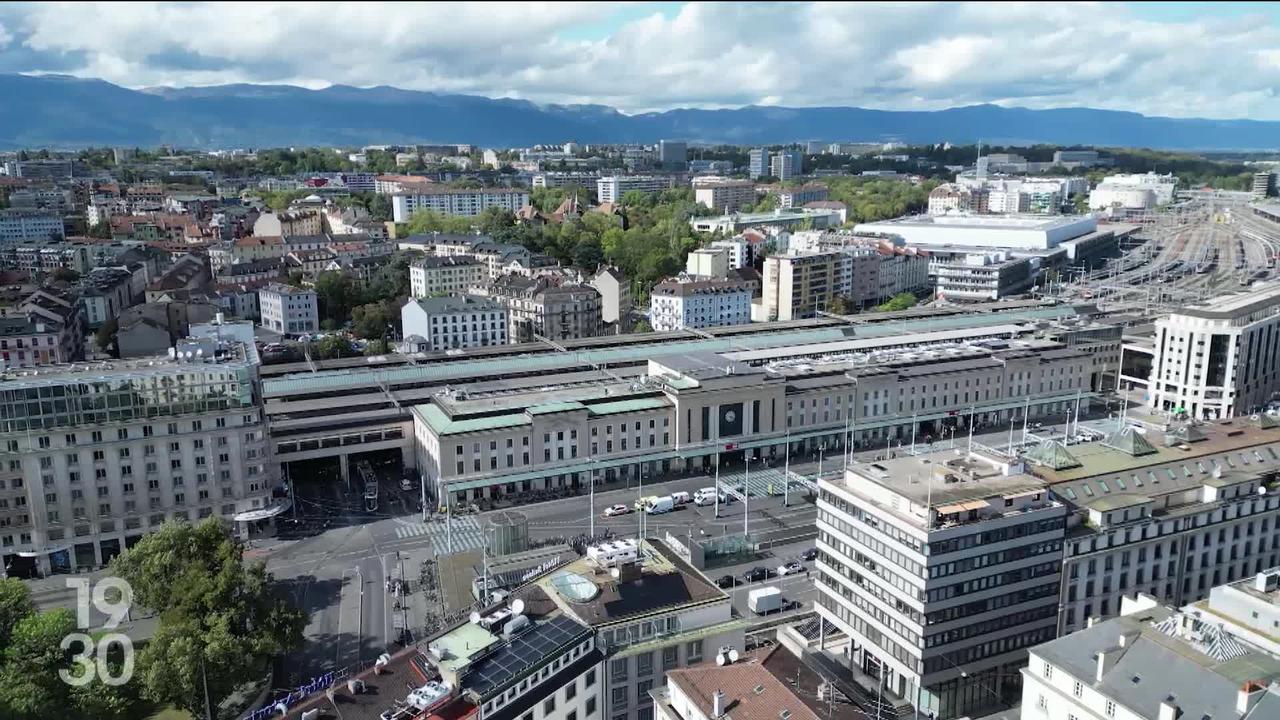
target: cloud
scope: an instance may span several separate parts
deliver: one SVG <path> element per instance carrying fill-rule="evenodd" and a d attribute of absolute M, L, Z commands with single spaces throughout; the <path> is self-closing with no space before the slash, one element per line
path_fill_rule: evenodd
<path fill-rule="evenodd" d="M 689 3 L 677 9 L 609 3 L 255 3 L 0 4 L 0 71 L 60 72 L 103 79 L 130 87 L 207 85 L 235 82 L 292 84 L 316 88 L 331 84 L 374 85 L 530 99 L 537 102 L 600 103 L 635 112 L 682 106 L 721 107 L 748 104 L 804 106 L 843 105 L 900 109 L 927 109 L 986 102 L 1033 107 L 1092 106 L 1162 115 L 1280 119 L 1280 32 L 1266 16 L 1203 16 L 1156 22 L 1123 5 L 1084 3 Z"/>

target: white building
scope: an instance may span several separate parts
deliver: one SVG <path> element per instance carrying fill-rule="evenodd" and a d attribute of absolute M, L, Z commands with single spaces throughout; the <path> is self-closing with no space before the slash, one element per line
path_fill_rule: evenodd
<path fill-rule="evenodd" d="M 756 200 L 755 184 L 748 180 L 738 180 L 716 176 L 704 176 L 692 179 L 695 201 L 711 209 L 727 213 L 735 212 L 745 206 L 754 204 Z"/>
<path fill-rule="evenodd" d="M 734 270 L 741 269 L 749 263 L 750 259 L 749 255 L 750 251 L 749 244 L 741 235 L 734 237 L 712 241 L 709 247 L 716 248 L 723 248 L 728 252 L 729 260 L 729 267 Z"/>
<path fill-rule="evenodd" d="M 5 380 L 3 432 L 7 438 L 0 445 L 0 567 L 13 574 L 96 569 L 169 519 L 196 522 L 211 515 L 239 521 L 238 530 L 246 536 L 284 508 L 270 500 L 278 478 L 266 436 L 251 326 L 245 323 L 220 326 L 192 326 L 193 339 L 179 343 L 180 358 L 159 357 L 9 373 Z"/>
<path fill-rule="evenodd" d="M 392 195 L 393 218 L 395 222 L 407 222 L 418 210 L 427 210 L 445 215 L 477 216 L 490 207 L 498 207 L 514 213 L 529 203 L 529 193 L 523 189 L 509 188 L 465 189 L 444 187 L 422 186 L 406 192 Z"/>
<path fill-rule="evenodd" d="M 1057 246 L 1061 243 L 1097 231 L 1097 220 L 1090 216 L 1036 217 L 949 216 L 914 215 L 881 222 L 860 223 L 853 229 L 860 234 L 884 234 L 901 236 L 908 245 L 949 245 L 992 248 L 1049 249 Z"/>
<path fill-rule="evenodd" d="M 749 151 L 749 179 L 756 179 L 769 174 L 769 154 L 768 150 L 761 148 L 755 148 Z"/>
<path fill-rule="evenodd" d="M 803 153 L 798 150 L 782 150 L 771 154 L 770 161 L 770 175 L 781 181 L 785 181 L 803 174 Z"/>
<path fill-rule="evenodd" d="M 1159 205 L 1155 190 L 1150 188 L 1116 184 L 1109 184 L 1104 182 L 1100 184 L 1091 191 L 1089 197 L 1089 210 L 1114 212 L 1121 211 L 1140 211 L 1149 210 Z"/>
<path fill-rule="evenodd" d="M 590 189 L 595 186 L 600 177 L 600 173 L 593 171 L 563 171 L 561 172 L 543 172 L 535 174 L 532 179 L 532 188 L 549 188 L 569 186 L 579 186 Z"/>
<path fill-rule="evenodd" d="M 1179 182 L 1178 178 L 1171 174 L 1157 174 L 1153 172 L 1142 174 L 1137 173 L 1129 174 L 1115 174 L 1104 177 L 1098 187 L 1122 187 L 1152 190 L 1157 205 L 1164 205 L 1172 202 Z"/>
<path fill-rule="evenodd" d="M 673 178 L 669 176 L 627 175 L 614 175 L 606 177 L 602 177 L 597 180 L 597 198 L 600 203 L 614 203 L 619 202 L 628 191 L 659 192 L 673 187 Z"/>
<path fill-rule="evenodd" d="M 601 318 L 603 323 L 616 325 L 627 321 L 634 306 L 629 279 L 617 268 L 610 266 L 601 266 L 588 283 L 600 294 Z"/>
<path fill-rule="evenodd" d="M 415 351 L 426 352 L 503 345 L 508 343 L 509 310 L 501 303 L 465 295 L 457 296 L 411 299 L 401 309 L 403 335 L 406 343 L 412 344 Z"/>
<path fill-rule="evenodd" d="M 1267 720 L 1280 717 L 1280 684 L 1273 682 L 1280 673 L 1280 658 L 1229 636 L 1222 631 L 1219 618 L 1206 622 L 1158 605 L 1141 595 L 1127 614 L 1033 648 L 1022 674 L 1021 719 L 1026 720 Z"/>
<path fill-rule="evenodd" d="M 1170 412 L 1182 409 L 1195 418 L 1226 418 L 1258 411 L 1279 397 L 1280 389 L 1280 285 L 1273 284 L 1256 290 L 1221 297 L 1185 308 L 1157 320 L 1149 390 L 1149 407 Z"/>
<path fill-rule="evenodd" d="M 317 294 L 312 290 L 297 288 L 278 283 L 270 283 L 259 290 L 259 310 L 262 326 L 278 333 L 292 335 L 313 333 L 319 330 Z"/>
<path fill-rule="evenodd" d="M 715 280 L 693 279 L 686 275 L 665 280 L 654 287 L 650 296 L 649 322 L 654 331 L 668 331 L 689 328 L 702 328 L 745 324 L 751 321 L 751 302 L 752 292 L 749 284 L 735 280 Z"/>
<path fill-rule="evenodd" d="M 470 255 L 454 255 L 450 256 L 428 256 L 411 264 L 409 269 L 411 297 L 417 299 L 440 294 L 448 294 L 465 291 L 472 286 L 482 282 L 489 277 L 487 264 Z"/>
<path fill-rule="evenodd" d="M 729 251 L 724 248 L 709 247 L 696 249 L 689 254 L 686 260 L 686 273 L 691 276 L 707 278 L 726 278 L 730 266 Z"/>
<path fill-rule="evenodd" d="M 62 239 L 65 235 L 63 220 L 59 214 L 51 211 L 23 209 L 0 209 L 0 244 L 26 240 L 48 240 L 53 238 Z"/>
<path fill-rule="evenodd" d="M 1015 679 L 1029 647 L 1054 638 L 1066 510 L 1036 477 L 1024 474 L 1019 463 L 944 450 L 936 453 L 850 467 L 840 480 L 819 479 L 817 613 L 851 639 L 846 655 L 851 666 L 884 682 L 886 691 L 943 720 L 981 711 L 1017 695 Z M 863 417 L 883 401 L 865 390 L 851 401 Z M 927 396 L 929 388 L 922 376 L 919 389 Z"/>
<path fill-rule="evenodd" d="M 778 206 L 785 209 L 804 207 L 810 203 L 824 201 L 829 198 L 829 188 L 821 184 L 808 184 L 798 187 L 780 189 L 778 193 Z"/>

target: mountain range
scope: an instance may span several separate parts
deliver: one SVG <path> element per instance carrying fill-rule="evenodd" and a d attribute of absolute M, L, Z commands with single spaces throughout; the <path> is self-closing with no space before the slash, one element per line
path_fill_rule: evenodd
<path fill-rule="evenodd" d="M 803 107 L 749 106 L 732 109 L 681 109 L 630 115 L 602 105 L 541 105 L 521 100 L 404 90 L 385 86 L 369 88 L 338 86 L 315 90 L 283 85 L 229 85 L 189 88 L 129 89 L 103 81 L 53 75 L 0 74 L 0 148 L 171 145 L 196 148 L 259 147 L 417 143 L 462 143 L 506 147 L 573 140 L 585 143 L 653 142 L 660 138 L 741 144 L 785 143 L 804 140 L 929 142 L 1116 146 L 1208 150 L 1259 150 L 1280 147 L 1280 122 L 1156 117 L 1127 112 L 1086 108 L 1030 109 L 983 104 L 932 111 L 873 110 L 854 107 Z"/>

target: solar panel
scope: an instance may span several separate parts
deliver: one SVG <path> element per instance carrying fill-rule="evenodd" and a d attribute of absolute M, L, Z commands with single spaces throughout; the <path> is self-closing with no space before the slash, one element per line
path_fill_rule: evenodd
<path fill-rule="evenodd" d="M 464 684 L 482 696 L 488 695 L 514 678 L 532 669 L 547 659 L 556 655 L 587 630 L 584 626 L 565 616 L 558 616 L 552 619 L 536 622 L 529 630 L 514 638 L 505 646 L 473 667 L 464 680 Z"/>

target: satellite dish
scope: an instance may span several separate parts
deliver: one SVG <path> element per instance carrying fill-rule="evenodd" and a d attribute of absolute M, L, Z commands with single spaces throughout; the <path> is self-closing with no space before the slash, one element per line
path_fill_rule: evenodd
<path fill-rule="evenodd" d="M 716 654 L 716 664 L 719 666 L 723 666 L 726 664 L 727 660 L 726 656 L 723 654 Z"/>
<path fill-rule="evenodd" d="M 728 656 L 730 662 L 737 662 L 740 656 L 739 651 L 735 649 L 730 649 Z"/>
<path fill-rule="evenodd" d="M 525 602 L 521 599 L 517 598 L 511 603 L 510 608 L 513 614 L 518 615 L 522 614 L 525 609 Z"/>
<path fill-rule="evenodd" d="M 473 624 L 479 624 L 481 619 L 481 615 L 478 611 L 474 611 L 470 613 L 470 622 Z"/>

